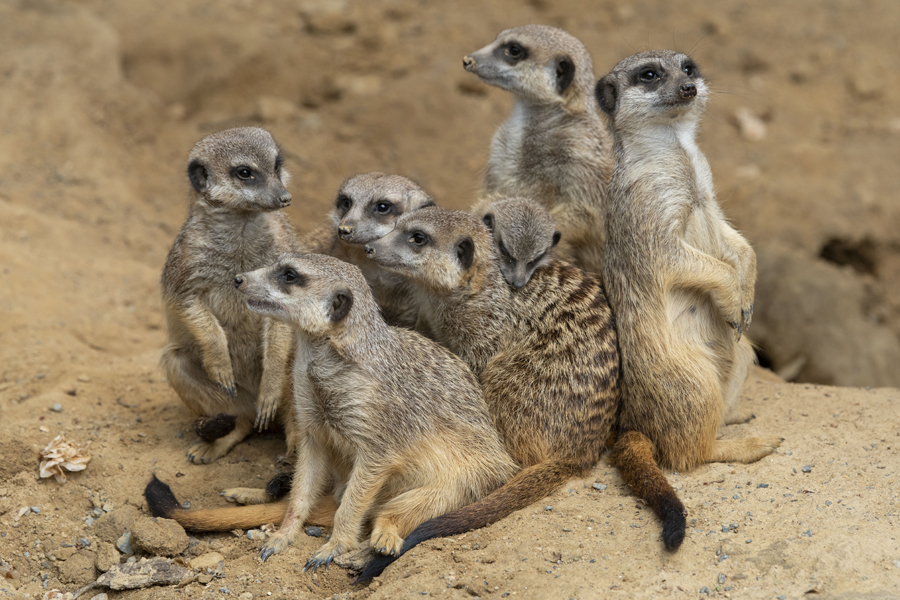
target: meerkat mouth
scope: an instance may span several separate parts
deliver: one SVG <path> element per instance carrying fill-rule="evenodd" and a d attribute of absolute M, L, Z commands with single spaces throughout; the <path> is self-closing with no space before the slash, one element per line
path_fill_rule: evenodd
<path fill-rule="evenodd" d="M 277 303 L 267 300 L 256 298 L 248 298 L 246 304 L 252 310 L 259 312 L 275 312 L 280 310 L 281 306 Z"/>

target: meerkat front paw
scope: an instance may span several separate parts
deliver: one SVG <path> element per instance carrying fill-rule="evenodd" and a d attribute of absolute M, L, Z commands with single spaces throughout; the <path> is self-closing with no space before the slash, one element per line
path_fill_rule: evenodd
<path fill-rule="evenodd" d="M 246 505 L 255 504 L 261 504 L 269 502 L 271 498 L 265 489 L 257 488 L 248 488 L 243 487 L 239 488 L 229 488 L 219 493 L 229 502 Z"/>
<path fill-rule="evenodd" d="M 399 555 L 404 539 L 397 534 L 396 530 L 383 530 L 381 531 L 373 531 L 371 539 L 371 545 L 377 553 L 385 555 L 395 556 Z"/>
<path fill-rule="evenodd" d="M 311 556 L 304 566 L 303 571 L 306 572 L 311 569 L 315 572 L 320 566 L 326 568 L 328 567 L 335 557 L 343 554 L 355 548 L 356 545 L 332 539 L 321 547 L 316 553 Z"/>
<path fill-rule="evenodd" d="M 739 342 L 741 338 L 743 329 L 742 321 L 728 321 L 729 325 L 735 330 L 735 342 Z"/>
<path fill-rule="evenodd" d="M 742 324 L 745 329 L 749 327 L 751 323 L 753 314 L 754 305 L 751 301 L 748 308 L 742 309 L 741 314 L 742 320 Z"/>
<path fill-rule="evenodd" d="M 207 442 L 200 442 L 191 447 L 187 453 L 188 459 L 195 464 L 208 464 L 216 460 L 227 453 L 231 446 L 224 446 L 217 441 L 211 443 Z"/>
<path fill-rule="evenodd" d="M 236 397 L 236 383 L 231 364 L 228 358 L 227 361 L 220 364 L 208 364 L 204 360 L 204 367 L 209 377 L 228 398 L 233 399 Z"/>
<path fill-rule="evenodd" d="M 254 428 L 261 432 L 267 429 L 274 420 L 276 413 L 279 399 L 276 395 L 268 398 L 260 398 L 257 403 L 257 413 Z"/>

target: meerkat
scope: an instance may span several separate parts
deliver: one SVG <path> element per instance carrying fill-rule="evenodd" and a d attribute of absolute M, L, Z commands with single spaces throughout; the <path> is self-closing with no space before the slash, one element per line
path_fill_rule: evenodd
<path fill-rule="evenodd" d="M 516 97 L 513 112 L 494 134 L 483 187 L 487 192 L 533 199 L 549 211 L 563 237 L 556 256 L 599 276 L 602 272 L 604 239 L 604 205 L 615 160 L 610 132 L 597 106 L 593 91 L 595 79 L 590 54 L 578 39 L 562 30 L 548 26 L 531 25 L 502 31 L 494 42 L 463 58 L 463 67 L 486 83 L 511 92 Z"/>
<path fill-rule="evenodd" d="M 500 258 L 499 267 L 506 282 L 517 289 L 521 289 L 530 279 L 536 269 L 549 263 L 553 249 L 559 242 L 561 236 L 548 212 L 541 206 L 528 200 L 519 198 L 506 198 L 489 196 L 475 205 L 470 212 L 480 217 L 491 233 L 495 246 L 495 254 Z"/>
<path fill-rule="evenodd" d="M 648 460 L 682 472 L 707 462 L 753 462 L 771 453 L 782 441 L 777 436 L 716 440 L 720 425 L 746 421 L 751 416 L 735 409 L 734 401 L 755 357 L 749 342 L 740 336 L 751 320 L 756 273 L 755 254 L 745 239 L 727 223 L 716 201 L 709 164 L 695 142 L 695 133 L 710 90 L 690 56 L 672 51 L 652 51 L 627 57 L 596 84 L 598 105 L 610 116 L 614 130 L 617 164 L 607 199 L 605 285 L 616 318 L 622 363 L 622 404 L 617 427 L 622 432 L 613 449 L 613 458 L 638 497 L 648 493 L 629 467 Z"/>
<path fill-rule="evenodd" d="M 544 497 L 572 477 L 584 476 L 597 462 L 609 436 L 618 407 L 619 362 L 613 318 L 598 278 L 557 259 L 535 271 L 529 284 L 518 290 L 506 284 L 497 263 L 490 234 L 479 218 L 466 212 L 428 208 L 401 217 L 392 233 L 366 246 L 367 253 L 381 266 L 406 276 L 416 283 L 421 304 L 419 318 L 425 319 L 439 342 L 461 357 L 479 378 L 491 414 L 509 452 L 522 470 L 508 483 L 478 503 L 427 522 L 406 537 L 400 555 L 425 539 L 461 533 L 493 522 Z M 666 526 L 684 531 L 683 508 L 673 489 L 666 482 L 658 500 L 676 506 Z M 395 557 L 382 557 L 370 563 L 359 579 L 364 581 L 379 574 Z"/>
<path fill-rule="evenodd" d="M 239 275 L 233 280 L 252 311 L 288 324 L 305 339 L 297 346 L 294 364 L 294 403 L 298 436 L 297 457 L 288 510 L 279 530 L 260 551 L 263 561 L 296 539 L 316 502 L 325 495 L 330 482 L 340 497 L 331 538 L 306 563 L 305 569 L 327 566 L 334 557 L 357 547 L 366 514 L 372 515 L 371 547 L 381 554 L 397 554 L 406 535 L 427 519 L 478 500 L 506 482 L 517 469 L 496 432 L 474 375 L 459 358 L 415 332 L 387 325 L 359 268 L 326 255 L 285 254 L 272 266 Z"/>
<path fill-rule="evenodd" d="M 171 386 L 190 410 L 203 419 L 196 427 L 204 440 L 191 447 L 187 455 L 194 463 L 209 463 L 224 455 L 253 429 L 258 413 L 271 414 L 288 392 L 288 365 L 291 346 L 290 330 L 249 310 L 231 282 L 237 273 L 271 264 L 279 254 L 294 250 L 294 234 L 281 209 L 289 205 L 292 199 L 285 187 L 288 175 L 283 166 L 283 156 L 271 135 L 261 128 L 244 127 L 222 131 L 203 138 L 190 152 L 187 172 L 193 191 L 189 214 L 168 255 L 160 281 L 170 343 L 162 350 L 161 365 Z"/>

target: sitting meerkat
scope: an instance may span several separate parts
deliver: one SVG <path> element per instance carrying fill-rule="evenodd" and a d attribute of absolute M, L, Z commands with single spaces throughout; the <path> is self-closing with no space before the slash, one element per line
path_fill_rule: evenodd
<path fill-rule="evenodd" d="M 325 255 L 287 254 L 271 266 L 237 276 L 233 282 L 253 311 L 290 324 L 304 339 L 297 347 L 294 365 L 294 425 L 300 432 L 289 506 L 279 531 L 267 541 L 260 554 L 263 560 L 282 550 L 297 537 L 316 503 L 327 494 L 329 482 L 340 499 L 330 539 L 307 561 L 305 569 L 327 566 L 335 556 L 356 548 L 366 515 L 373 517 L 371 544 L 378 553 L 397 554 L 406 535 L 428 519 L 479 500 L 508 480 L 516 470 L 492 422 L 475 377 L 461 360 L 443 348 L 412 331 L 387 325 L 359 268 Z"/>
<path fill-rule="evenodd" d="M 189 156 L 188 175 L 193 191 L 189 214 L 170 251 L 161 276 L 162 297 L 167 321 L 169 341 L 162 354 L 161 365 L 171 386 L 196 416 L 213 418 L 197 429 L 206 439 L 189 449 L 188 456 L 194 463 L 207 463 L 223 456 L 252 430 L 259 403 L 263 413 L 271 412 L 287 393 L 287 372 L 291 343 L 289 328 L 272 322 L 247 309 L 243 298 L 233 287 L 233 277 L 241 271 L 271 264 L 279 254 L 294 250 L 294 235 L 281 209 L 289 205 L 292 199 L 285 186 L 288 177 L 278 145 L 269 133 L 261 128 L 241 127 L 210 134 L 195 145 Z"/>
<path fill-rule="evenodd" d="M 533 199 L 549 211 L 563 237 L 556 256 L 600 276 L 603 262 L 605 198 L 615 161 L 610 133 L 597 106 L 593 91 L 595 81 L 590 54 L 580 41 L 563 30 L 547 26 L 529 25 L 501 32 L 493 43 L 463 58 L 464 68 L 488 84 L 511 92 L 516 97 L 513 112 L 494 134 L 485 179 L 485 192 Z"/>
<path fill-rule="evenodd" d="M 607 201 L 607 236 L 604 281 L 616 318 L 623 372 L 622 401 L 618 427 L 623 434 L 614 445 L 613 458 L 627 472 L 628 463 L 654 459 L 664 466 L 681 472 L 707 462 L 753 462 L 771 453 L 782 441 L 777 437 L 715 439 L 720 425 L 746 421 L 751 416 L 735 409 L 735 399 L 755 358 L 751 345 L 741 334 L 751 320 L 756 272 L 754 251 L 742 236 L 727 223 L 715 197 L 710 167 L 695 142 L 695 133 L 710 91 L 691 57 L 672 51 L 643 52 L 626 58 L 596 84 L 596 93 L 600 106 L 612 118 L 618 160 Z M 637 496 L 647 497 L 641 480 L 625 477 Z"/>
<path fill-rule="evenodd" d="M 480 217 L 492 235 L 495 245 L 495 252 L 498 257 L 500 270 L 507 283 L 520 290 L 531 278 L 536 269 L 549 263 L 553 249 L 558 243 L 561 236 L 548 212 L 541 206 L 529 200 L 518 198 L 506 198 L 489 196 L 475 205 L 470 212 Z"/>
<path fill-rule="evenodd" d="M 425 320 L 440 342 L 462 358 L 479 378 L 489 410 L 510 454 L 522 470 L 504 486 L 475 504 L 424 523 L 405 539 L 400 555 L 427 538 L 458 534 L 491 523 L 548 495 L 569 479 L 586 475 L 603 452 L 618 408 L 619 365 L 613 317 L 598 278 L 557 259 L 535 272 L 529 284 L 518 290 L 507 284 L 499 269 L 489 231 L 477 217 L 466 212 L 427 208 L 401 217 L 392 233 L 365 246 L 367 252 L 379 265 L 414 280 L 420 302 L 419 318 Z M 684 532 L 683 506 L 654 463 L 644 475 L 663 479 L 653 508 L 665 505 L 666 527 Z M 359 578 L 364 581 L 379 574 L 395 557 L 374 558 Z"/>

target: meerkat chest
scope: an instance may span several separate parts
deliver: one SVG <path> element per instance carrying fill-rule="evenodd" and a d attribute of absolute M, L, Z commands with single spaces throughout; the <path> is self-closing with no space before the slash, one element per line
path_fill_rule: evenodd
<path fill-rule="evenodd" d="M 349 443 L 353 441 L 359 432 L 359 424 L 367 419 L 367 405 L 371 403 L 372 381 L 359 366 L 341 357 L 330 348 L 312 345 L 308 358 L 307 374 L 312 394 L 309 412 L 313 419 L 333 435 Z"/>

